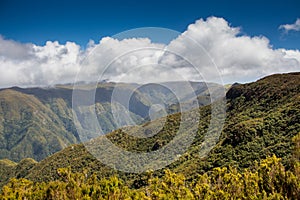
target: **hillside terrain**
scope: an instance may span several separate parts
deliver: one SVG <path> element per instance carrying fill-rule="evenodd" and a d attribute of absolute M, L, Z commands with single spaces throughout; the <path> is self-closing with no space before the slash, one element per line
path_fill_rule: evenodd
<path fill-rule="evenodd" d="M 0 90 L 0 159 L 9 159 L 16 162 L 29 157 L 39 161 L 72 144 L 81 142 L 73 121 L 72 104 L 72 99 L 73 85 L 58 85 L 54 87 L 44 88 L 20 88 L 16 87 Z M 98 84 L 95 94 L 95 104 L 84 105 L 89 110 L 91 106 L 95 105 L 96 115 L 104 133 L 108 133 L 120 127 L 115 121 L 112 112 L 112 107 L 119 112 L 118 110 L 128 112 L 136 124 L 151 120 L 149 113 L 150 106 L 154 103 L 164 104 L 167 109 L 167 113 L 158 114 L 157 117 L 178 111 L 178 103 L 173 93 L 169 90 L 157 84 L 150 84 L 142 86 L 136 84 L 122 83 L 119 84 L 102 82 Z M 210 99 L 207 85 L 203 83 L 192 82 L 191 84 L 195 92 L 199 97 L 199 106 L 210 104 Z M 122 94 L 132 94 L 127 111 L 125 107 L 127 102 L 118 101 L 111 102 L 112 93 L 117 89 Z M 191 93 L 184 94 L 184 101 L 189 101 Z M 87 91 L 88 87 L 83 84 L 82 89 L 83 97 Z M 164 83 L 173 86 L 179 85 L 180 90 L 180 82 L 175 83 Z M 211 83 L 209 87 L 218 89 L 218 85 Z M 130 123 L 125 117 L 123 123 L 127 124 Z M 195 107 L 195 102 L 188 107 Z M 81 116 L 86 115 L 82 111 Z"/>
<path fill-rule="evenodd" d="M 293 150 L 295 146 L 292 140 L 300 131 L 300 73 L 291 73 L 289 74 L 278 74 L 269 76 L 255 82 L 246 84 L 236 84 L 230 88 L 226 95 L 227 101 L 227 115 L 223 130 L 218 143 L 205 158 L 200 155 L 204 134 L 208 128 L 211 114 L 211 105 L 209 105 L 189 111 L 191 115 L 196 112 L 200 112 L 201 118 L 199 123 L 197 135 L 187 152 L 180 156 L 178 160 L 166 167 L 176 173 L 183 174 L 187 181 L 191 181 L 200 175 L 219 167 L 223 167 L 230 166 L 240 170 L 253 167 L 255 163 L 268 157 L 274 155 L 281 159 L 282 164 L 288 169 L 294 167 L 291 163 Z M 2 184 L 6 183 L 11 177 L 24 178 L 34 181 L 49 181 L 60 180 L 61 176 L 56 172 L 60 168 L 66 168 L 70 167 L 72 172 L 81 172 L 85 169 L 89 174 L 94 173 L 100 178 L 105 178 L 116 175 L 130 187 L 137 188 L 143 187 L 147 181 L 147 173 L 135 174 L 116 171 L 106 166 L 96 159 L 88 152 L 83 144 L 76 144 L 68 147 L 59 152 L 54 154 L 39 162 L 28 159 L 17 163 L 7 160 L 2 160 L 0 163 Z M 164 119 L 166 122 L 163 128 L 155 135 L 148 138 L 137 138 L 124 133 L 121 129 L 116 130 L 103 137 L 109 138 L 114 144 L 127 150 L 138 152 L 148 152 L 157 150 L 161 148 L 175 137 L 180 121 L 180 116 L 184 113 L 176 113 L 147 123 L 147 127 L 154 127 Z M 154 176 L 162 176 L 163 170 L 154 171 Z M 128 127 L 128 131 L 135 131 L 136 127 Z M 94 141 L 101 141 L 101 137 Z"/>

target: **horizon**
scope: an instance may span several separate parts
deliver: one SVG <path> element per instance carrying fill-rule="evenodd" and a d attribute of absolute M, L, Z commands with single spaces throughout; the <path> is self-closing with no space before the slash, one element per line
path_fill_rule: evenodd
<path fill-rule="evenodd" d="M 7 87 L 0 87 L 0 90 L 11 89 L 15 88 L 26 89 L 39 88 L 44 89 L 59 88 L 59 86 L 71 86 L 75 87 L 76 83 L 77 85 L 82 83 L 84 85 L 94 84 L 97 82 L 80 81 L 78 82 L 73 82 L 60 84 L 60 83 L 53 85 L 30 86 L 16 86 L 18 85 Z M 259 81 L 260 80 L 270 76 L 276 75 L 291 74 L 300 73 L 299 71 L 293 71 L 295 72 L 280 73 L 276 73 L 267 75 L 257 79 L 253 81 L 247 82 L 242 82 L 244 83 L 238 82 L 227 83 L 221 84 L 213 82 L 209 82 L 193 80 L 189 80 L 188 82 L 198 83 L 213 84 L 218 84 L 224 87 L 230 85 L 230 86 L 236 84 L 248 84 Z M 106 80 L 101 80 L 96 84 L 133 84 L 142 85 L 155 84 L 166 83 L 185 82 L 183 81 L 178 81 L 158 82 L 149 82 L 145 83 L 129 82 L 117 82 Z"/>
<path fill-rule="evenodd" d="M 234 0 L 225 3 L 221 1 L 209 2 L 200 2 L 192 1 L 183 4 L 178 2 L 171 5 L 168 1 L 159 4 L 146 2 L 145 5 L 132 0 L 126 3 L 117 1 L 115 5 L 102 2 L 91 1 L 84 5 L 78 2 L 71 4 L 68 0 L 60 4 L 55 1 L 51 3 L 32 0 L 26 3 L 10 1 L 3 1 L 0 14 L 0 21 L 2 25 L 0 29 L 0 88 L 6 88 L 15 86 L 26 87 L 48 86 L 83 81 L 94 81 L 100 79 L 108 79 L 114 82 L 154 83 L 179 80 L 216 82 L 220 84 L 245 83 L 252 82 L 271 74 L 295 72 L 300 71 L 300 7 L 296 1 L 292 0 L 284 4 L 286 10 L 282 10 L 283 3 L 259 2 L 245 2 L 241 4 Z M 112 6 L 120 12 L 114 17 L 109 14 Z M 276 16 L 272 13 L 281 11 L 285 14 Z M 128 53 L 118 61 L 114 60 L 123 54 Z M 167 14 L 163 11 L 167 8 L 172 8 Z M 158 9 L 155 15 L 151 12 L 154 8 Z M 110 61 L 115 62 L 111 66 Z M 82 14 L 77 16 L 81 10 Z M 181 15 L 177 14 L 181 10 Z"/>
<path fill-rule="evenodd" d="M 0 0 L 0 190 L 0 199 L 272 199 L 300 199 L 300 149 L 300 0 L 273 1 L 245 0 L 180 1 L 168 0 L 161 1 L 115 0 L 108 1 L 90 0 L 82 1 Z"/>

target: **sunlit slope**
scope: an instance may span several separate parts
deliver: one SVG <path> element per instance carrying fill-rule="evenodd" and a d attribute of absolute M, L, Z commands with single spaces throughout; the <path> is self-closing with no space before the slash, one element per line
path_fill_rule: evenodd
<path fill-rule="evenodd" d="M 300 73 L 290 73 L 292 74 L 273 75 L 262 79 L 256 82 L 247 84 L 233 86 L 227 93 L 227 117 L 219 141 L 212 151 L 203 159 L 199 154 L 203 141 L 203 137 L 208 127 L 210 120 L 210 106 L 205 106 L 197 110 L 191 110 L 191 114 L 194 112 L 200 112 L 201 118 L 198 128 L 197 134 L 190 148 L 176 161 L 167 167 L 173 170 L 173 171 L 183 173 L 186 177 L 191 178 L 202 172 L 207 171 L 215 167 L 232 165 L 242 168 L 248 167 L 252 165 L 257 161 L 274 154 L 283 159 L 283 163 L 287 166 L 289 165 L 288 158 L 290 158 L 293 147 L 291 138 L 297 134 L 300 130 Z M 59 177 L 57 173 L 57 168 L 71 166 L 73 171 L 82 171 L 84 168 L 96 173 L 101 177 L 106 177 L 116 173 L 122 178 L 128 180 L 130 184 L 137 185 L 143 178 L 144 174 L 129 174 L 116 171 L 104 165 L 96 159 L 86 149 L 83 144 L 71 146 L 55 154 L 36 164 L 23 176 L 32 180 L 53 180 Z M 177 133 L 181 114 L 177 113 L 145 124 L 138 130 L 143 131 L 144 126 L 144 134 L 148 134 L 164 121 L 164 127 L 153 136 L 148 138 L 140 138 L 134 137 L 126 133 L 137 130 L 137 127 L 130 127 L 125 131 L 117 130 L 107 135 L 110 140 L 121 148 L 131 151 L 138 152 L 148 152 L 158 150 L 171 141 Z M 101 141 L 101 137 L 93 142 Z M 154 173 L 161 173 L 161 170 Z"/>

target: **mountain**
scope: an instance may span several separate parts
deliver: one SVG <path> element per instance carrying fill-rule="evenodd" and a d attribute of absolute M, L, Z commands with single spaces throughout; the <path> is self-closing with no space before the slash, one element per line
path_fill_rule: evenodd
<path fill-rule="evenodd" d="M 65 128 L 65 125 L 62 120 L 50 107 L 43 103 L 37 98 L 35 96 L 22 93 L 12 89 L 9 89 L 0 91 L 0 136 L 0 154 L 2 158 L 8 158 L 17 162 L 21 158 L 31 157 L 37 160 L 40 160 L 56 152 L 69 145 L 77 142 L 75 135 Z M 64 107 L 64 102 L 60 102 L 58 98 L 53 104 Z M 71 113 L 63 113 L 68 115 Z"/>
<path fill-rule="evenodd" d="M 178 159 L 167 167 L 173 171 L 184 175 L 188 180 L 192 180 L 200 174 L 211 170 L 216 167 L 233 166 L 239 169 L 247 168 L 253 166 L 256 162 L 269 156 L 275 155 L 282 159 L 282 163 L 289 169 L 293 147 L 292 138 L 300 132 L 300 73 L 291 73 L 287 74 L 278 74 L 269 76 L 252 83 L 244 84 L 236 84 L 230 88 L 226 95 L 227 101 L 227 113 L 226 120 L 219 141 L 206 157 L 202 157 L 199 153 L 201 152 L 201 145 L 204 139 L 204 134 L 208 129 L 209 124 L 211 117 L 211 105 L 209 105 L 188 111 L 185 113 L 176 113 L 147 123 L 139 127 L 127 127 L 126 133 L 135 133 L 137 130 L 146 135 L 159 124 L 166 122 L 164 126 L 156 135 L 146 138 L 137 138 L 125 133 L 122 129 L 116 130 L 104 136 L 100 137 L 90 142 L 95 143 L 95 149 L 105 136 L 110 139 L 114 144 L 127 150 L 135 152 L 148 152 L 158 150 L 171 141 L 176 135 L 181 118 L 184 114 L 192 116 L 195 113 L 200 112 L 201 118 L 199 122 L 197 134 L 192 144 L 184 154 L 180 155 Z M 20 164 L 13 163 L 6 160 L 0 162 L 0 168 L 5 169 L 6 173 L 1 174 L 1 180 L 7 180 L 11 177 L 24 177 L 30 180 L 37 181 L 49 181 L 59 179 L 58 168 L 70 166 L 73 172 L 81 172 L 84 168 L 90 173 L 95 173 L 100 177 L 107 177 L 116 174 L 130 186 L 138 188 L 142 186 L 147 178 L 147 173 L 135 174 L 116 171 L 104 165 L 88 152 L 83 144 L 76 144 L 68 147 L 37 163 L 31 162 L 27 166 L 26 170 L 17 170 Z M 163 173 L 162 170 L 158 170 L 153 173 L 160 176 Z M 185 129 L 187 133 L 195 127 L 188 127 Z"/>
<path fill-rule="evenodd" d="M 54 87 L 42 88 L 25 88 L 13 87 L 0 90 L 0 159 L 9 159 L 13 161 L 18 162 L 25 158 L 29 157 L 39 161 L 72 144 L 80 142 L 80 138 L 78 134 L 73 121 L 72 99 L 73 85 L 58 85 Z M 86 111 L 95 107 L 97 118 L 100 125 L 104 133 L 108 133 L 118 128 L 122 125 L 132 123 L 129 119 L 123 118 L 122 124 L 117 124 L 112 113 L 112 109 L 118 113 L 127 112 L 136 124 L 151 120 L 149 116 L 149 110 L 153 103 L 162 104 L 167 108 L 167 113 L 155 114 L 157 118 L 172 112 L 178 111 L 178 105 L 175 105 L 176 109 L 168 109 L 171 105 L 177 103 L 176 97 L 171 90 L 167 89 L 159 84 L 152 84 L 142 85 L 127 83 L 114 83 L 102 82 L 97 85 L 95 93 L 95 102 L 89 103 L 85 105 L 81 105 L 81 109 L 78 114 L 83 117 Z M 196 95 L 203 96 L 205 100 L 199 101 L 199 105 L 206 105 L 210 103 L 210 99 L 207 85 L 203 83 L 192 82 L 191 84 L 195 91 Z M 181 91 L 185 101 L 189 101 L 191 94 L 181 89 L 183 84 L 180 82 L 172 83 L 162 83 L 172 88 L 177 87 L 177 90 Z M 89 85 L 82 83 L 78 91 L 85 97 L 90 91 Z M 123 97 L 131 93 L 128 109 Z M 112 102 L 112 96 L 116 90 L 118 93 L 117 100 Z M 210 87 L 218 88 L 217 84 L 210 83 Z"/>

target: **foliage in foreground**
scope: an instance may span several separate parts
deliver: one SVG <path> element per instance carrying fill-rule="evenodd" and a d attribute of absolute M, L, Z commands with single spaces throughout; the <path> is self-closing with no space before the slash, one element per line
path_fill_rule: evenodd
<path fill-rule="evenodd" d="M 87 176 L 88 172 L 78 173 L 72 173 L 70 168 L 62 168 L 58 170 L 58 174 L 63 178 L 63 181 L 39 182 L 35 183 L 26 179 L 11 179 L 9 183 L 3 187 L 0 195 L 0 199 L 300 199 L 300 161 L 293 161 L 291 169 L 287 170 L 282 164 L 279 158 L 273 156 L 266 159 L 255 165 L 252 169 L 248 168 L 240 172 L 234 167 L 215 168 L 211 171 L 200 175 L 191 182 L 186 181 L 184 175 L 172 173 L 170 170 L 166 170 L 164 176 L 160 177 L 154 177 L 151 172 L 148 173 L 149 177 L 148 182 L 145 187 L 138 189 L 132 189 L 125 185 L 124 182 L 115 176 L 105 179 L 100 179 L 95 175 Z"/>

